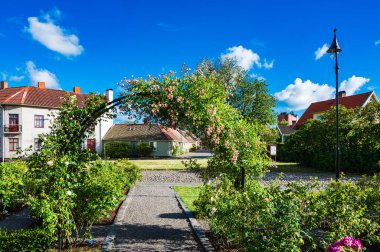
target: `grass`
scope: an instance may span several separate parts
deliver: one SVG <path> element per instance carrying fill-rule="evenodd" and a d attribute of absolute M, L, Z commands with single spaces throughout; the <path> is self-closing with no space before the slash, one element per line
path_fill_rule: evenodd
<path fill-rule="evenodd" d="M 291 162 L 273 162 L 269 170 L 272 172 L 281 172 L 285 173 L 289 172 L 294 173 L 320 173 L 325 172 L 327 171 L 322 171 L 314 168 L 310 168 L 301 166 L 297 163 Z"/>
<path fill-rule="evenodd" d="M 192 215 L 196 215 L 196 209 L 193 203 L 198 198 L 201 188 L 202 187 L 196 186 L 173 186 L 173 188 L 179 195 L 181 199 L 185 204 L 189 211 L 190 211 L 194 214 Z"/>
<path fill-rule="evenodd" d="M 139 166 L 142 170 L 184 170 L 187 168 L 183 165 L 182 161 L 187 161 L 190 159 L 143 159 L 139 160 L 130 160 L 130 162 L 134 163 Z M 205 168 L 207 164 L 208 159 L 206 158 L 195 158 L 192 160 L 196 160 L 201 166 L 201 168 Z"/>

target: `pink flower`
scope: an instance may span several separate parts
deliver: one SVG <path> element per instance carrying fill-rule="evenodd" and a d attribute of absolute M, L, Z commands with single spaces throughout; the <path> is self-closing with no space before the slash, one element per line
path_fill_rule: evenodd
<path fill-rule="evenodd" d="M 233 155 L 231 159 L 232 163 L 235 164 L 236 164 L 239 154 L 239 152 L 238 151 L 234 151 Z"/>

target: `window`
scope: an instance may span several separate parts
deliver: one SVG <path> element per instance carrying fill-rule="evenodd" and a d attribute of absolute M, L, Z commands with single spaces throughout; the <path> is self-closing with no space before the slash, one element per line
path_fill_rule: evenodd
<path fill-rule="evenodd" d="M 17 138 L 9 138 L 9 150 L 12 151 L 17 151 L 19 148 L 19 139 Z"/>
<path fill-rule="evenodd" d="M 44 115 L 34 115 L 34 127 L 37 128 L 44 128 Z"/>
<path fill-rule="evenodd" d="M 39 139 L 40 138 L 35 138 L 34 141 L 34 150 L 37 151 L 41 148 L 41 143 Z"/>
<path fill-rule="evenodd" d="M 19 115 L 17 114 L 9 114 L 9 132 L 18 132 L 19 130 Z"/>
<path fill-rule="evenodd" d="M 153 151 L 157 151 L 157 142 L 149 142 L 149 144 Z"/>

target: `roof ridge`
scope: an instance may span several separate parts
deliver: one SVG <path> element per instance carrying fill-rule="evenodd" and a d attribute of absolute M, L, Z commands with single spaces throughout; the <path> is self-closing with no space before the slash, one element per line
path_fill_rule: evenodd
<path fill-rule="evenodd" d="M 24 103 L 26 99 L 27 93 L 28 95 L 29 87 L 28 86 L 23 89 L 24 91 L 22 98 L 20 103 L 23 104 L 24 104 Z"/>

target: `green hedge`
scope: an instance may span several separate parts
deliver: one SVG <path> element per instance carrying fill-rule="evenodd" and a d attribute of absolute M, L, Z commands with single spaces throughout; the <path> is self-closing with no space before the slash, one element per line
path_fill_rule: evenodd
<path fill-rule="evenodd" d="M 147 156 L 152 153 L 153 149 L 148 143 L 143 143 L 139 144 L 136 148 L 136 152 L 138 156 Z"/>
<path fill-rule="evenodd" d="M 347 109 L 344 107 L 340 107 L 340 122 L 339 127 L 341 169 L 344 172 L 373 173 L 380 171 L 378 163 L 380 159 L 380 104 L 372 102 L 359 111 L 352 109 Z M 286 140 L 284 145 L 280 146 L 278 160 L 298 162 L 303 166 L 329 171 L 335 171 L 335 150 L 336 140 L 335 129 L 336 125 L 335 116 L 335 107 L 321 115 L 321 120 L 310 120 L 306 123 Z"/>
<path fill-rule="evenodd" d="M 106 157 L 115 158 L 126 158 L 130 156 L 131 152 L 131 147 L 129 143 L 125 142 L 109 142 L 111 143 L 106 143 L 104 147 L 104 154 Z"/>
<path fill-rule="evenodd" d="M 27 170 L 25 162 L 19 161 L 14 161 L 12 162 L 0 163 L 0 209 L 14 207 L 17 203 L 17 199 L 23 198 L 24 190 L 24 176 Z"/>
<path fill-rule="evenodd" d="M 53 243 L 54 237 L 48 232 L 43 229 L 39 228 L 29 229 L 13 231 L 6 231 L 0 230 L 0 251 L 13 252 L 45 251 Z"/>

